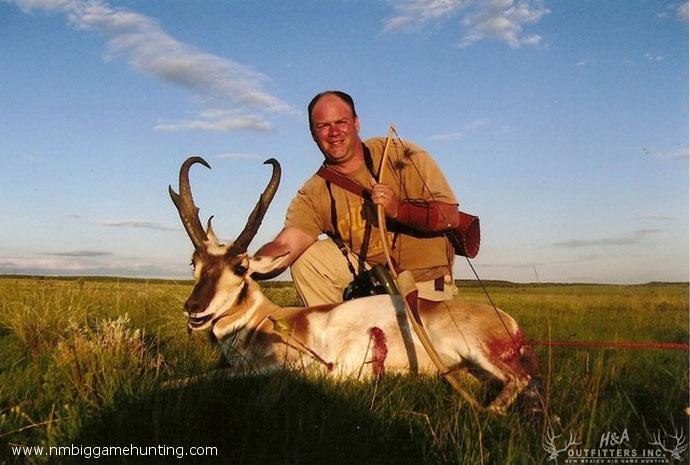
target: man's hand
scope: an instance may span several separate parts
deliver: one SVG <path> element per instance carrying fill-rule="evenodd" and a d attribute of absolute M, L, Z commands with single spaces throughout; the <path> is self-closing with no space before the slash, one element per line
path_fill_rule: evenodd
<path fill-rule="evenodd" d="M 256 257 L 260 256 L 277 257 L 287 253 L 288 255 L 283 263 L 283 266 L 267 274 L 253 273 L 252 278 L 256 280 L 261 280 L 270 279 L 277 276 L 296 260 L 309 246 L 315 242 L 315 238 L 313 238 L 307 234 L 296 228 L 286 227 L 278 234 L 274 240 L 262 246 L 255 254 Z"/>
<path fill-rule="evenodd" d="M 378 183 L 374 180 L 370 178 L 370 182 L 372 190 L 371 197 L 372 201 L 376 206 L 381 205 L 384 207 L 386 217 L 393 219 L 397 218 L 400 205 L 400 201 L 394 192 L 392 187 L 386 184 Z"/>

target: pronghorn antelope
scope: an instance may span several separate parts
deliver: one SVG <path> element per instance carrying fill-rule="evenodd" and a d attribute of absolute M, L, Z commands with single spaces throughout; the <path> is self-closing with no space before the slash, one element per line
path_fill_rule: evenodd
<path fill-rule="evenodd" d="M 204 232 L 193 200 L 189 180 L 189 169 L 195 162 L 211 168 L 201 157 L 191 157 L 181 165 L 179 177 L 179 195 L 170 188 L 170 194 L 195 249 L 192 259 L 195 287 L 184 305 L 189 329 L 194 331 L 211 330 L 231 365 L 230 373 L 263 372 L 288 366 L 309 365 L 333 375 L 346 376 L 378 376 L 384 371 L 415 371 L 434 374 L 438 371 L 401 314 L 402 297 L 394 295 L 378 295 L 335 304 L 301 308 L 282 308 L 269 301 L 252 277 L 253 273 L 265 274 L 280 267 L 286 257 L 248 256 L 247 250 L 277 189 L 280 178 L 280 165 L 274 158 L 264 162 L 273 166 L 272 177 L 239 236 L 233 243 L 221 244 L 213 231 L 210 218 Z M 492 412 L 503 413 L 530 381 L 527 365 L 529 354 L 522 345 L 523 335 L 515 320 L 503 312 L 495 313 L 491 307 L 461 302 L 432 302 L 419 299 L 419 315 L 436 350 L 447 366 L 461 370 L 471 365 L 491 374 L 505 385 L 488 407 Z"/>

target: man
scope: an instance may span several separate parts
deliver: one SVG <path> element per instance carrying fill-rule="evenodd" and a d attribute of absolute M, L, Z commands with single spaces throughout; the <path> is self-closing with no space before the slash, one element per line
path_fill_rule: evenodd
<path fill-rule="evenodd" d="M 288 208 L 284 228 L 274 240 L 262 246 L 256 255 L 277 256 L 287 253 L 286 267 L 290 265 L 294 283 L 303 302 L 309 306 L 343 301 L 343 290 L 353 279 L 355 273 L 386 262 L 375 215 L 377 206 L 382 204 L 387 218 L 392 257 L 401 269 L 410 270 L 418 285 L 420 298 L 437 301 L 452 299 L 457 292 L 452 276 L 454 250 L 443 232 L 458 226 L 457 201 L 445 178 L 431 157 L 419 147 L 409 142 L 391 141 L 384 183 L 377 183 L 386 138 L 373 138 L 363 142 L 359 137 L 360 124 L 352 98 L 341 91 L 326 91 L 315 96 L 308 106 L 309 122 L 312 137 L 323 154 L 325 167 L 370 190 L 372 195 L 359 196 L 315 174 L 303 185 Z M 328 239 L 318 240 L 320 234 L 328 234 Z"/>

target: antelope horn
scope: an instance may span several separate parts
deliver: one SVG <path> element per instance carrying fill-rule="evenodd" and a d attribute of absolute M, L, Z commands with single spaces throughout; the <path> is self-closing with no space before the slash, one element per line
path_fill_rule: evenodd
<path fill-rule="evenodd" d="M 212 225 L 212 221 L 214 217 L 215 216 L 210 216 L 207 222 L 206 233 L 207 240 L 211 241 L 213 243 L 218 244 L 219 242 L 217 236 L 214 231 Z"/>
<path fill-rule="evenodd" d="M 281 168 L 279 162 L 272 157 L 264 162 L 264 164 L 271 164 L 273 169 L 271 178 L 269 182 L 250 215 L 244 228 L 233 244 L 228 253 L 238 254 L 246 252 L 250 243 L 256 234 L 266 212 L 278 188 L 281 175 Z"/>
<path fill-rule="evenodd" d="M 204 250 L 204 242 L 207 238 L 198 216 L 199 210 L 194 203 L 191 192 L 189 177 L 189 169 L 194 163 L 199 163 L 210 169 L 210 165 L 201 157 L 195 156 L 185 160 L 181 166 L 179 176 L 179 195 L 169 185 L 169 191 L 171 198 L 177 209 L 184 227 L 188 234 L 196 250 L 200 251 Z"/>

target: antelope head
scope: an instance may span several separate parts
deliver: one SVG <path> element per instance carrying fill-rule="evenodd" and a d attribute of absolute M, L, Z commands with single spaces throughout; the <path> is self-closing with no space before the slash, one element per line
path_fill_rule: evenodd
<path fill-rule="evenodd" d="M 184 308 L 190 330 L 208 330 L 220 318 L 230 313 L 232 309 L 244 296 L 252 272 L 265 272 L 266 268 L 276 266 L 275 260 L 267 257 L 255 259 L 247 255 L 247 248 L 257 232 L 263 218 L 278 187 L 281 174 L 280 164 L 273 158 L 266 160 L 263 164 L 271 164 L 273 169 L 271 178 L 250 215 L 244 228 L 233 243 L 221 244 L 213 230 L 210 216 L 205 231 L 198 217 L 199 210 L 193 201 L 189 179 L 189 168 L 197 162 L 210 169 L 209 165 L 202 157 L 190 157 L 181 164 L 179 176 L 179 195 L 169 185 L 169 193 L 179 213 L 182 223 L 194 246 L 192 261 L 195 285 L 191 294 L 184 304 Z"/>

